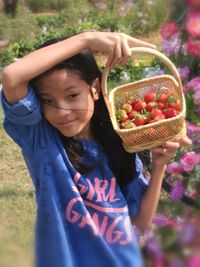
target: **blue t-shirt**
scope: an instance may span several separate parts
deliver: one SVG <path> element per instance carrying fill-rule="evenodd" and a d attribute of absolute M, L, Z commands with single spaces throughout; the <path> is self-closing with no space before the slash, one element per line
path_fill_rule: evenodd
<path fill-rule="evenodd" d="M 136 155 L 136 174 L 122 192 L 117 183 L 109 164 L 108 158 L 97 142 L 93 141 L 81 140 L 84 152 L 84 159 L 90 161 L 94 168 L 86 175 L 81 175 L 71 164 L 65 151 L 58 131 L 48 123 L 42 115 L 40 109 L 40 104 L 32 88 L 30 88 L 27 96 L 14 105 L 9 105 L 2 94 L 2 104 L 5 115 L 4 126 L 6 131 L 21 148 L 22 152 L 35 187 L 37 208 L 35 247 L 36 247 L 36 267 L 43 267 L 137 267 L 143 266 L 140 252 L 129 216 L 137 214 L 139 210 L 141 198 L 147 186 L 147 183 L 142 173 L 142 163 Z"/>

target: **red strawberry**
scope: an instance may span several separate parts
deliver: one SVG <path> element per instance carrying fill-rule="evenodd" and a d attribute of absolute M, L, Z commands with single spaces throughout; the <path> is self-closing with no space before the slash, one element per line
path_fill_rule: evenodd
<path fill-rule="evenodd" d="M 152 117 L 154 118 L 159 115 L 163 114 L 162 110 L 158 108 L 153 108 L 151 112 Z"/>
<path fill-rule="evenodd" d="M 133 119 L 136 112 L 135 110 L 131 110 L 128 114 L 129 119 Z"/>
<path fill-rule="evenodd" d="M 132 105 L 128 103 L 124 103 L 122 106 L 122 110 L 125 110 L 128 114 L 132 109 Z"/>
<path fill-rule="evenodd" d="M 158 102 L 158 108 L 160 109 L 164 109 L 165 108 L 165 104 L 161 102 Z"/>
<path fill-rule="evenodd" d="M 156 97 L 155 93 L 153 92 L 148 92 L 146 95 L 145 93 L 144 100 L 146 103 L 153 102 L 155 101 Z"/>
<path fill-rule="evenodd" d="M 129 96 L 127 100 L 127 103 L 132 105 L 133 108 L 134 106 L 135 105 L 137 101 L 134 96 Z"/>
<path fill-rule="evenodd" d="M 166 119 L 166 118 L 165 114 L 161 114 L 159 115 L 158 115 L 154 117 L 154 121 L 158 121 L 161 120 Z"/>
<path fill-rule="evenodd" d="M 145 116 L 139 113 L 138 113 L 134 115 L 136 116 L 135 117 L 134 122 L 136 126 L 141 126 L 145 124 Z"/>
<path fill-rule="evenodd" d="M 168 97 L 168 94 L 164 93 L 160 93 L 162 94 L 159 94 L 157 98 L 157 102 L 159 102 L 166 103 L 168 99 L 169 95 Z"/>
<path fill-rule="evenodd" d="M 180 111 L 180 101 L 173 96 L 170 96 L 168 99 L 169 107 L 173 108 L 178 111 Z"/>
<path fill-rule="evenodd" d="M 144 108 L 145 110 L 146 104 L 144 101 L 140 101 L 138 102 L 134 105 L 134 110 L 139 111 L 143 110 Z"/>
<path fill-rule="evenodd" d="M 153 108 L 157 107 L 158 104 L 155 102 L 149 102 L 148 104 L 147 102 L 146 109 L 147 111 L 151 111 Z"/>
<path fill-rule="evenodd" d="M 166 118 L 170 118 L 174 117 L 178 115 L 178 111 L 172 108 L 169 108 L 165 110 L 164 113 L 166 117 Z"/>
<path fill-rule="evenodd" d="M 181 107 L 180 108 L 180 103 L 172 103 L 174 104 L 170 103 L 169 105 L 170 107 L 176 109 L 174 110 L 180 111 Z"/>
<path fill-rule="evenodd" d="M 149 112 L 147 112 L 144 114 L 145 118 L 145 124 L 148 124 L 152 119 L 151 113 Z"/>

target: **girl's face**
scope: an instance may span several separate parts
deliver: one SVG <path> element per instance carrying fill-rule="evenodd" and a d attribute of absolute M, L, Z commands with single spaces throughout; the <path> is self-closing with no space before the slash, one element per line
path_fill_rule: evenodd
<path fill-rule="evenodd" d="M 99 96 L 98 89 L 97 85 L 92 86 L 88 85 L 85 81 L 80 79 L 78 75 L 66 70 L 56 70 L 40 78 L 37 83 L 37 92 L 41 101 L 42 105 L 43 114 L 47 121 L 61 132 L 64 136 L 69 137 L 78 137 L 86 139 L 92 139 L 92 134 L 90 128 L 90 120 L 93 114 L 94 110 L 94 101 L 98 100 Z"/>

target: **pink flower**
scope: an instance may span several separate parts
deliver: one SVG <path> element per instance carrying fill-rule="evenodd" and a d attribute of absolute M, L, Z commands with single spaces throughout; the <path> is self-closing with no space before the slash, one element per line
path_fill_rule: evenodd
<path fill-rule="evenodd" d="M 190 69 L 186 66 L 182 68 L 177 68 L 177 69 L 179 72 L 180 76 L 182 80 L 186 80 L 187 79 L 190 72 Z"/>
<path fill-rule="evenodd" d="M 185 29 L 188 33 L 190 35 L 195 38 L 200 36 L 200 13 L 198 12 L 191 11 L 189 12 L 188 13 L 185 25 Z"/>
<path fill-rule="evenodd" d="M 153 222 L 156 226 L 160 227 L 164 227 L 164 226 L 168 225 L 168 218 L 163 214 L 156 213 L 155 218 L 154 216 Z"/>
<path fill-rule="evenodd" d="M 198 0 L 187 0 L 188 3 L 191 7 L 196 8 L 200 8 L 200 1 Z"/>
<path fill-rule="evenodd" d="M 200 126 L 193 124 L 190 122 L 188 121 L 186 122 L 187 132 L 189 136 L 194 135 L 199 135 L 200 133 Z"/>
<path fill-rule="evenodd" d="M 157 227 L 162 228 L 160 227 L 170 226 L 175 227 L 177 223 L 176 222 L 174 219 L 170 218 L 163 214 L 157 213 L 156 212 L 155 218 L 154 216 L 153 222 Z"/>
<path fill-rule="evenodd" d="M 195 90 L 195 92 L 200 90 L 200 77 L 196 77 L 194 78 L 185 85 L 185 91 L 188 91 L 189 89 L 193 89 L 194 92 Z"/>
<path fill-rule="evenodd" d="M 191 40 L 188 40 L 186 43 L 186 47 L 187 53 L 191 55 L 192 56 L 196 57 L 200 57 L 200 42 Z"/>
<path fill-rule="evenodd" d="M 171 39 L 171 37 L 179 32 L 179 30 L 177 26 L 174 22 L 167 22 L 165 23 L 161 26 L 160 33 L 163 38 L 167 40 Z"/>
<path fill-rule="evenodd" d="M 170 194 L 170 198 L 174 201 L 179 201 L 182 197 L 185 191 L 185 188 L 182 180 L 177 180 L 176 183 L 175 187 L 171 190 Z"/>
<path fill-rule="evenodd" d="M 175 34 L 170 38 L 172 39 L 166 40 L 168 39 L 164 39 L 162 43 L 163 49 L 164 51 L 170 55 L 176 55 L 180 52 L 181 48 L 181 42 L 182 42 L 180 38 L 180 34 L 178 33 L 176 34 Z"/>
<path fill-rule="evenodd" d="M 198 234 L 199 230 L 194 223 L 190 223 L 192 222 L 185 221 L 185 222 L 186 223 L 182 224 L 182 228 L 180 234 L 180 241 L 182 245 L 182 246 L 186 246 L 192 243 L 196 235 Z"/>
<path fill-rule="evenodd" d="M 191 255 L 187 260 L 187 267 L 199 267 L 200 265 L 200 255 L 196 255 L 198 254 L 194 255 Z"/>
<path fill-rule="evenodd" d="M 184 171 L 187 172 L 188 172 L 192 171 L 195 166 L 195 165 L 200 164 L 200 154 L 196 153 L 193 151 L 189 152 L 188 152 L 181 158 L 180 162 Z"/>
<path fill-rule="evenodd" d="M 195 92 L 192 97 L 194 102 L 196 105 L 200 105 L 200 91 L 196 92 Z"/>
<path fill-rule="evenodd" d="M 166 171 L 169 173 L 179 174 L 184 171 L 183 168 L 181 164 L 177 162 L 171 162 L 173 163 L 169 163 L 167 166 Z"/>

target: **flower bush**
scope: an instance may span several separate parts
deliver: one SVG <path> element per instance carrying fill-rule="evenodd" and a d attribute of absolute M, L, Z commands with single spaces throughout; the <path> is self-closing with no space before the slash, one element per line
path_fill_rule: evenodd
<path fill-rule="evenodd" d="M 200 164 L 200 0 L 171 0 L 171 13 L 168 20 L 161 26 L 160 31 L 162 38 L 162 47 L 163 51 L 172 61 L 176 65 L 183 83 L 183 91 L 185 96 L 187 109 L 186 120 L 187 135 L 192 139 L 192 146 L 188 148 L 181 148 L 174 159 L 168 165 L 166 171 L 166 175 L 163 182 L 163 187 L 165 190 L 162 194 L 158 211 L 160 212 L 154 217 L 154 227 L 145 233 L 139 240 L 144 248 L 152 253 L 153 261 L 154 266 L 180 266 L 193 267 L 200 266 Z M 161 257 L 162 259 L 161 263 L 157 259 Z M 154 245 L 154 250 L 152 250 L 152 242 Z"/>

